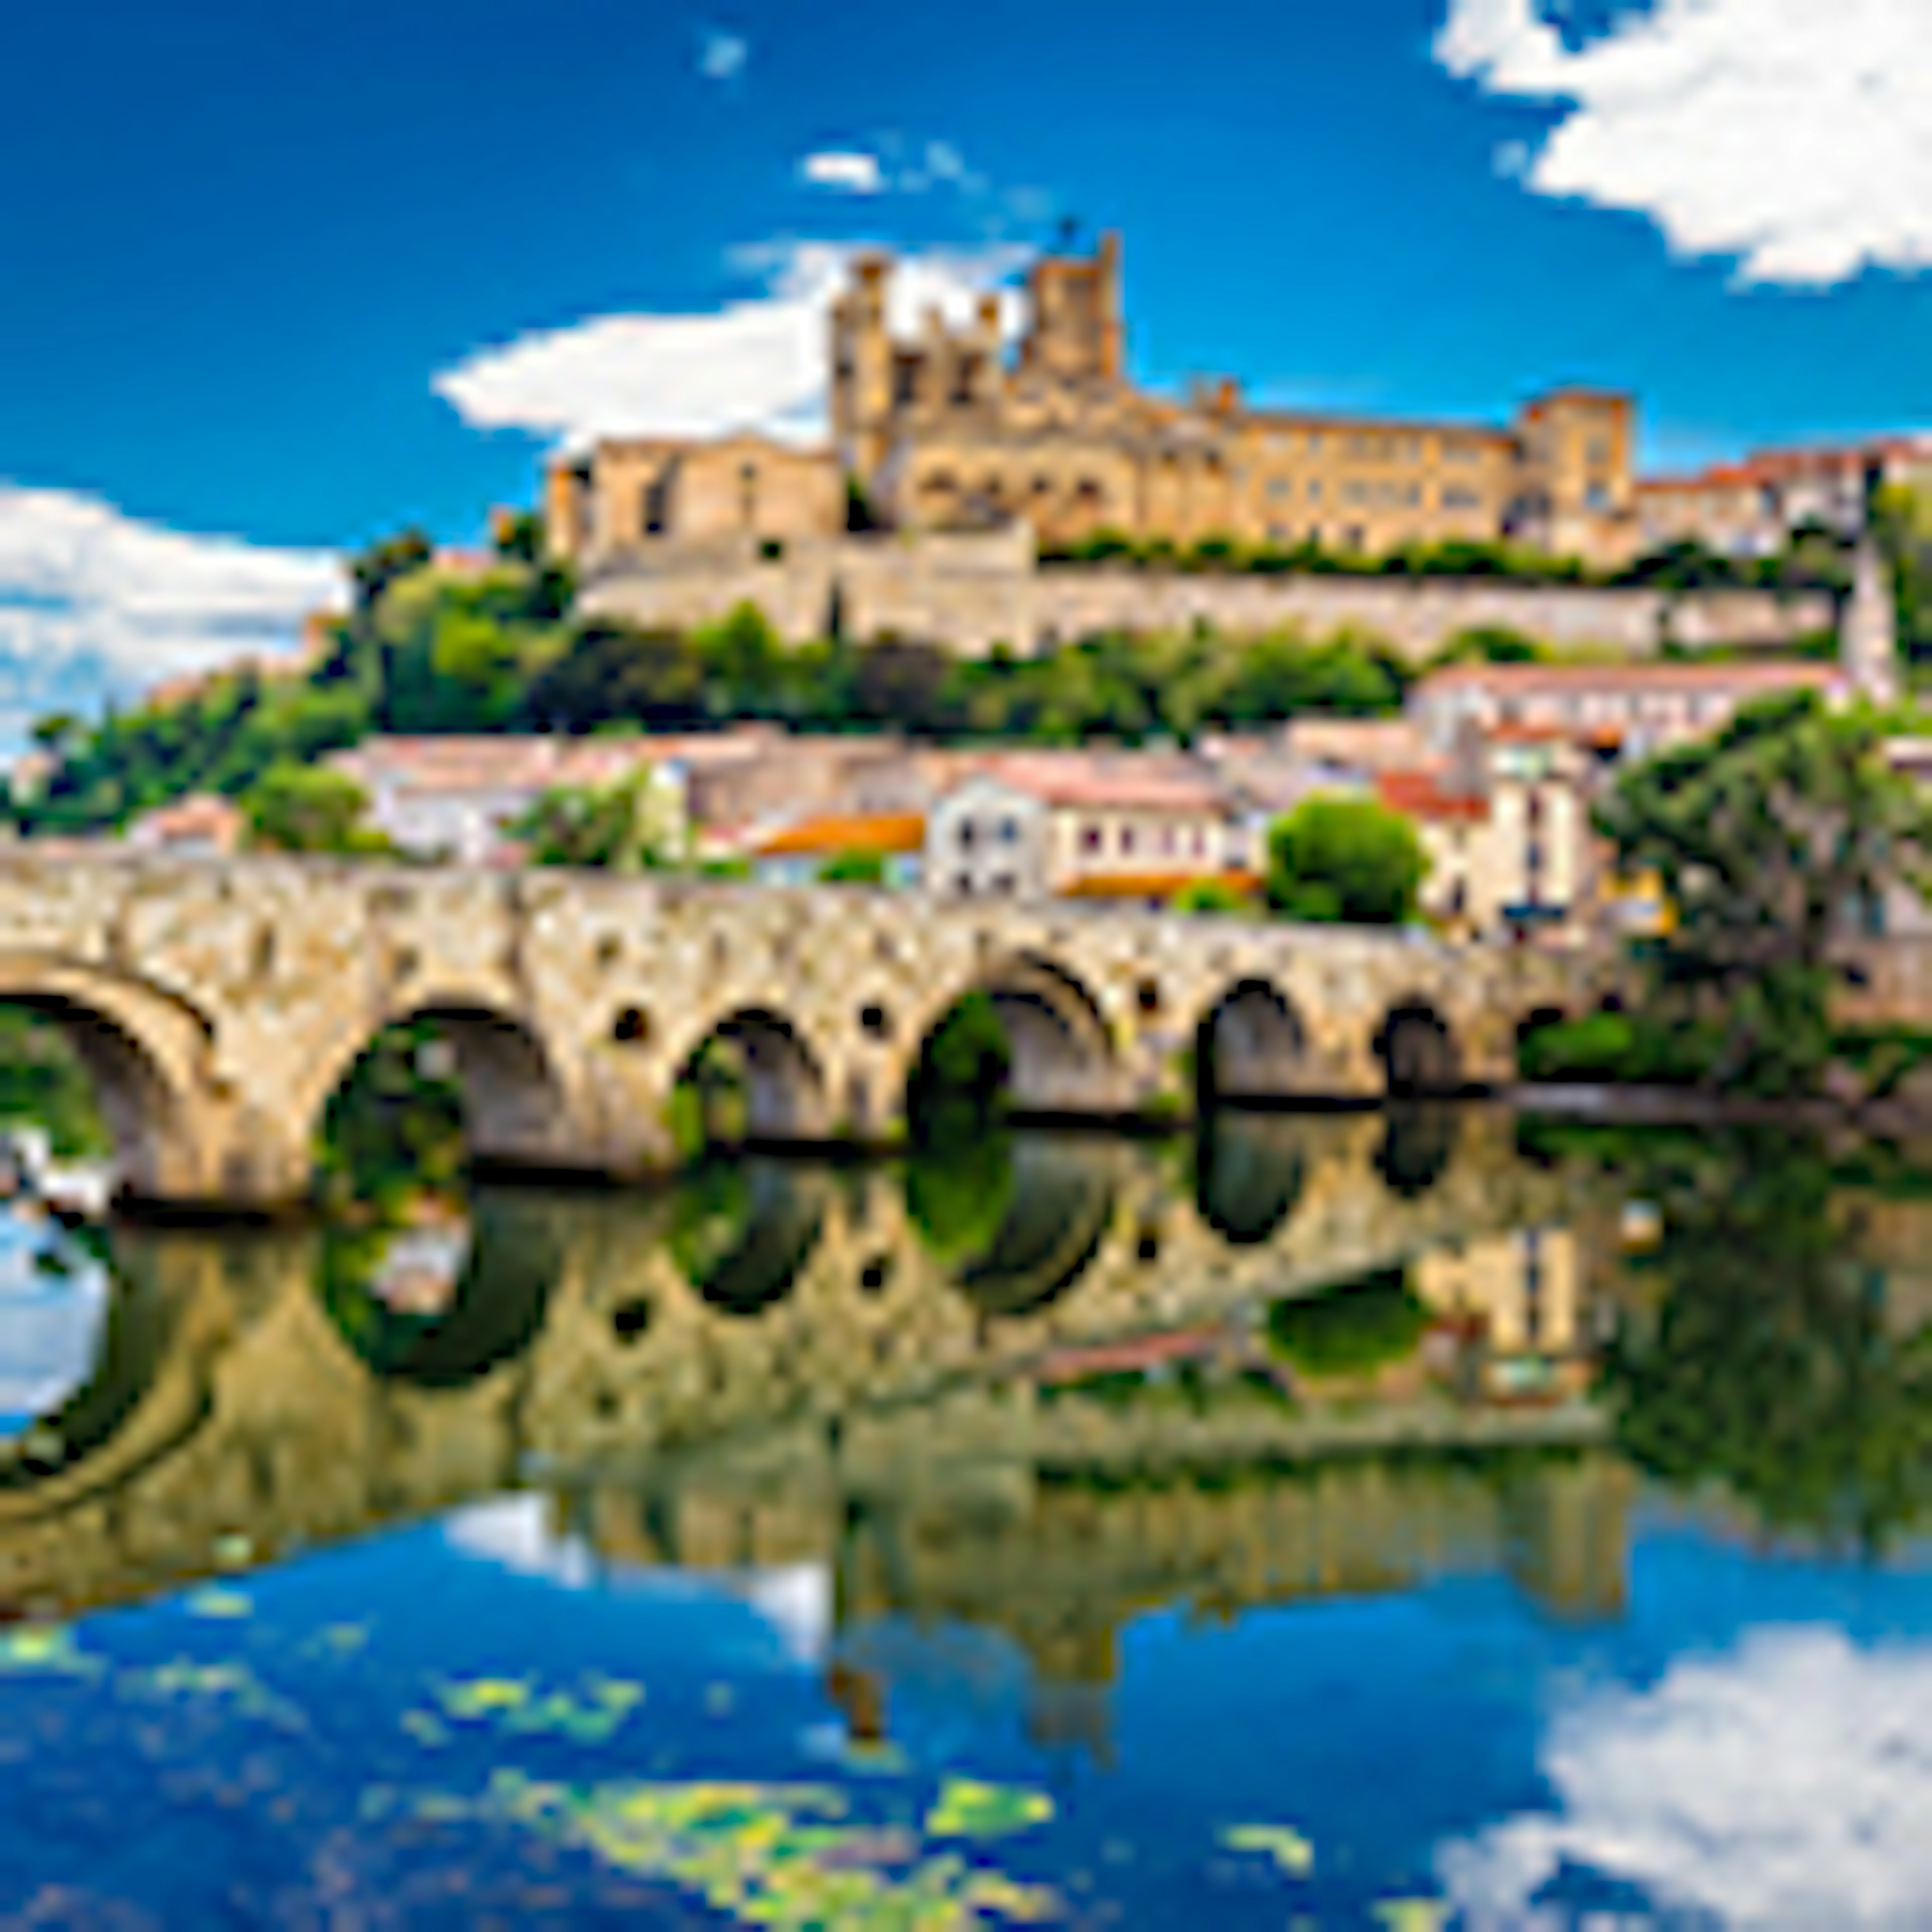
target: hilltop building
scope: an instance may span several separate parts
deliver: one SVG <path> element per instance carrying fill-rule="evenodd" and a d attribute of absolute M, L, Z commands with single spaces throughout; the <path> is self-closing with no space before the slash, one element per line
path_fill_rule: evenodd
<path fill-rule="evenodd" d="M 1635 545 L 1632 403 L 1622 394 L 1567 388 L 1534 399 L 1508 424 L 1405 422 L 1256 408 L 1225 378 L 1177 400 L 1137 388 L 1127 374 L 1118 237 L 1106 236 L 1090 256 L 1048 256 L 1030 272 L 1018 349 L 1008 356 L 998 297 L 988 294 L 964 326 L 930 310 L 916 340 L 898 340 L 888 322 L 892 260 L 881 253 L 863 256 L 832 312 L 829 339 L 831 446 L 802 451 L 748 435 L 708 441 L 616 440 L 555 467 L 547 505 L 552 542 L 573 560 L 588 563 L 664 539 L 697 544 L 744 538 L 764 546 L 837 537 L 846 528 L 848 477 L 880 520 L 903 530 L 959 532 L 1021 524 L 1048 548 L 1108 532 L 1186 546 L 1220 536 L 1247 545 L 1318 544 L 1372 554 L 1415 542 L 1514 538 L 1550 551 L 1616 561 Z"/>

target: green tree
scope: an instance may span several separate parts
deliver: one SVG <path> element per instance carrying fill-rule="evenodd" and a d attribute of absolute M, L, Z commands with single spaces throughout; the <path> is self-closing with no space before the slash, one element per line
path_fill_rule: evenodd
<path fill-rule="evenodd" d="M 1838 1188 L 1821 1148 L 1781 1132 L 1759 1132 L 1724 1136 L 1648 1135 L 1615 1156 L 1624 1186 L 1660 1208 L 1661 1245 L 1636 1265 L 1637 1293 L 1617 1298 L 1618 1322 L 1604 1358 L 1600 1391 L 1624 1451 L 1652 1476 L 1690 1490 L 1718 1480 L 1766 1526 L 1876 1555 L 1932 1507 L 1932 1332 L 1900 1323 L 1880 1276 L 1855 1256 L 1847 1231 L 1861 1204 Z"/>
<path fill-rule="evenodd" d="M 370 801 L 362 788 L 348 775 L 322 766 L 284 762 L 272 765 L 243 796 L 240 802 L 247 821 L 248 844 L 256 848 L 293 853 L 344 855 L 380 854 L 392 850 L 386 838 L 362 823 Z"/>
<path fill-rule="evenodd" d="M 494 544 L 497 554 L 507 560 L 535 566 L 542 562 L 546 542 L 542 517 L 532 512 L 518 512 L 502 516 L 494 532 Z"/>
<path fill-rule="evenodd" d="M 1915 659 L 1932 655 L 1932 488 L 1901 484 L 1889 486 L 1877 492 L 1874 502 L 1874 523 L 1882 549 L 1893 572 L 1900 642 L 1909 656 Z"/>
<path fill-rule="evenodd" d="M 536 677 L 524 704 L 528 720 L 538 728 L 584 733 L 608 722 L 634 722 L 659 729 L 689 727 L 705 718 L 705 668 L 695 650 L 674 632 L 640 631 L 621 624 L 599 621 L 581 628 L 568 648 Z"/>
<path fill-rule="evenodd" d="M 1412 1291 L 1402 1269 L 1372 1274 L 1309 1294 L 1289 1297 L 1270 1304 L 1264 1322 L 1268 1348 L 1292 1367 L 1311 1377 L 1362 1376 L 1413 1355 L 1428 1328 L 1429 1311 Z"/>
<path fill-rule="evenodd" d="M 1310 796 L 1270 829 L 1267 890 L 1270 904 L 1287 918 L 1319 922 L 1398 926 L 1413 918 L 1429 862 L 1414 826 L 1407 818 L 1373 800 L 1337 796 Z"/>
<path fill-rule="evenodd" d="M 1522 632 L 1502 626 L 1476 626 L 1459 632 L 1437 653 L 1434 662 L 1438 667 L 1470 662 L 1499 664 L 1540 662 L 1552 656 L 1547 646 Z"/>
<path fill-rule="evenodd" d="M 1174 894 L 1171 902 L 1172 910 L 1182 914 L 1237 916 L 1250 910 L 1252 902 L 1248 895 L 1223 880 L 1204 878 L 1192 881 Z"/>
<path fill-rule="evenodd" d="M 428 538 L 420 530 L 411 529 L 370 545 L 352 561 L 350 571 L 358 611 L 373 610 L 391 584 L 429 565 L 434 552 Z"/>
<path fill-rule="evenodd" d="M 1678 748 L 1624 776 L 1596 817 L 1625 872 L 1654 874 L 1676 912 L 1676 925 L 1658 960 L 1655 1000 L 1723 1024 L 1725 1044 L 1712 1070 L 1714 1078 L 1777 1094 L 1808 1090 L 1830 1056 L 1831 949 L 1855 909 L 1874 904 L 1890 880 L 1925 880 L 1932 848 L 1932 811 L 1884 756 L 1884 720 L 1869 710 L 1832 711 L 1813 693 L 1771 698 L 1740 712 L 1718 735 Z"/>
<path fill-rule="evenodd" d="M 819 884 L 880 887 L 886 884 L 886 867 L 884 856 L 874 850 L 850 849 L 832 855 L 820 866 L 816 874 Z"/>
<path fill-rule="evenodd" d="M 675 856 L 667 806 L 648 769 L 642 765 L 610 785 L 599 788 L 557 787 L 548 790 L 511 829 L 512 836 L 525 842 L 531 862 L 540 866 L 584 867 L 632 873 L 658 868 L 672 862 Z"/>

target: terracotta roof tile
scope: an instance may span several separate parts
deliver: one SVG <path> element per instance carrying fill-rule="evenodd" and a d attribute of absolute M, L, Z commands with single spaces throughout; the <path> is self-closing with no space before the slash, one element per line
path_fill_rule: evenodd
<path fill-rule="evenodd" d="M 834 856 L 847 850 L 890 854 L 916 853 L 923 849 L 926 821 L 921 814 L 907 813 L 826 813 L 807 816 L 768 836 L 754 848 L 754 856 L 764 859 L 790 856 Z"/>

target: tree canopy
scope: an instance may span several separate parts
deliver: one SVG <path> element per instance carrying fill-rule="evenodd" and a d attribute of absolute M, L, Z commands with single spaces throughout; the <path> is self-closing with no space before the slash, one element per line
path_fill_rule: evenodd
<path fill-rule="evenodd" d="M 346 774 L 322 766 L 306 766 L 284 762 L 273 765 L 241 800 L 251 846 L 290 853 L 364 856 L 390 850 L 386 838 L 362 822 L 370 801 L 360 784 Z"/>
<path fill-rule="evenodd" d="M 632 873 L 657 868 L 675 862 L 675 832 L 648 769 L 640 765 L 622 778 L 603 788 L 555 787 L 547 790 L 511 829 L 512 836 L 525 842 L 528 858 L 539 866 L 576 866 Z"/>
<path fill-rule="evenodd" d="M 1660 996 L 1681 996 L 1689 1014 L 1721 1020 L 1726 1044 L 1713 1073 L 1768 1091 L 1797 1091 L 1814 1082 L 1828 1054 L 1832 949 L 1848 926 L 1896 878 L 1923 882 L 1932 854 L 1932 813 L 1910 780 L 1892 770 L 1884 754 L 1884 719 L 1868 709 L 1834 712 L 1809 692 L 1768 699 L 1742 711 L 1717 736 L 1685 744 L 1625 774 L 1596 815 L 1625 873 L 1654 874 L 1676 913 L 1676 926 L 1659 958 Z"/>
<path fill-rule="evenodd" d="M 1429 862 L 1412 821 L 1375 800 L 1341 796 L 1317 796 L 1307 799 L 1270 830 L 1267 888 L 1270 904 L 1288 918 L 1317 922 L 1398 925 L 1414 918 Z"/>

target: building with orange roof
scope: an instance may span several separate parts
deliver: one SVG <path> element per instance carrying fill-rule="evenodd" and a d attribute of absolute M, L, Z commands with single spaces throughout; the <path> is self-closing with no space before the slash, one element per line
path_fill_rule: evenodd
<path fill-rule="evenodd" d="M 884 885 L 893 889 L 911 888 L 920 883 L 926 833 L 926 820 L 916 812 L 812 812 L 759 838 L 747 848 L 755 876 L 763 883 L 788 885 L 812 884 L 835 861 L 854 857 L 879 862 Z"/>

